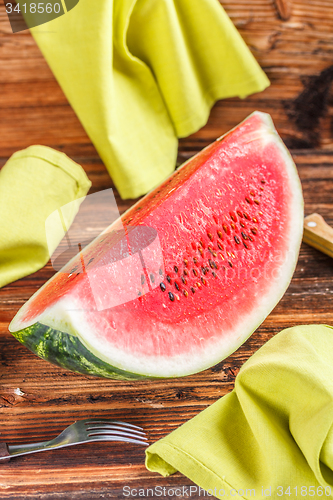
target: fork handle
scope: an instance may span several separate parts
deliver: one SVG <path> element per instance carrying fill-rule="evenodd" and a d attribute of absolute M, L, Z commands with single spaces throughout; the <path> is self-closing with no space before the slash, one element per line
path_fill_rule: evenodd
<path fill-rule="evenodd" d="M 10 453 L 9 452 L 8 447 L 6 443 L 2 442 L 1 444 L 0 442 L 0 460 L 3 462 L 9 461 L 11 457 Z"/>
<path fill-rule="evenodd" d="M 57 443 L 56 438 L 54 440 L 37 443 L 31 443 L 23 445 L 11 445 L 9 446 L 5 443 L 0 443 L 0 462 L 7 461 L 14 457 L 25 455 L 37 452 L 46 451 L 52 449 L 56 449 L 65 446 L 69 445 L 66 443 Z"/>

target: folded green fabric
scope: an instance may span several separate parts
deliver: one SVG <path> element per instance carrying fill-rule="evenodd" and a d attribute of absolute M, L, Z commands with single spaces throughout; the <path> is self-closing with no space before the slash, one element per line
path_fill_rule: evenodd
<path fill-rule="evenodd" d="M 275 336 L 246 362 L 236 378 L 234 390 L 172 433 L 146 449 L 146 467 L 165 476 L 179 471 L 210 493 L 219 498 L 234 497 L 248 498 L 269 496 L 273 498 L 326 497 L 333 493 L 333 328 L 329 326 L 307 325 L 288 329 Z"/>
<path fill-rule="evenodd" d="M 78 200 L 78 204 L 74 203 L 66 221 L 67 227 L 71 224 L 79 207 L 80 199 L 86 195 L 91 185 L 82 167 L 74 162 L 62 153 L 43 146 L 32 146 L 14 154 L 0 171 L 0 287 L 35 272 L 46 264 L 52 252 L 59 243 L 63 235 L 63 231 L 57 232 L 56 226 L 52 235 L 52 245 L 49 252 L 50 240 L 46 239 L 45 221 L 51 213 L 68 203 Z"/>
<path fill-rule="evenodd" d="M 147 192 L 165 179 L 175 168 L 177 152 L 177 138 L 192 134 L 206 123 L 211 107 L 216 100 L 233 96 L 243 97 L 262 90 L 270 83 L 223 9 L 217 0 L 80 0 L 75 7 L 64 15 L 44 25 L 30 29 L 57 79 L 108 169 L 122 198 L 135 198 Z"/>

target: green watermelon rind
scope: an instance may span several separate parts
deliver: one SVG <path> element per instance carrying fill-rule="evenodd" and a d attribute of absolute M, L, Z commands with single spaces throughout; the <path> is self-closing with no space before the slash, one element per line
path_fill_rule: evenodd
<path fill-rule="evenodd" d="M 148 376 L 125 371 L 111 365 L 103 361 L 97 357 L 85 347 L 77 337 L 54 329 L 41 323 L 37 322 L 31 326 L 13 333 L 12 334 L 17 340 L 39 357 L 60 367 L 80 374 L 120 380 L 134 380 L 152 378 Z"/>

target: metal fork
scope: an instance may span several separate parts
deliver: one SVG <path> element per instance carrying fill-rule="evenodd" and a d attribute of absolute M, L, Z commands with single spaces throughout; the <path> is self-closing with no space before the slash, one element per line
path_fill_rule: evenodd
<path fill-rule="evenodd" d="M 120 441 L 133 443 L 148 446 L 148 443 L 142 428 L 134 425 L 123 422 L 104 419 L 86 419 L 74 423 L 65 429 L 55 438 L 49 441 L 20 445 L 8 445 L 5 443 L 0 443 L 0 460 L 7 461 L 14 457 L 33 453 L 91 442 L 104 441 Z"/>

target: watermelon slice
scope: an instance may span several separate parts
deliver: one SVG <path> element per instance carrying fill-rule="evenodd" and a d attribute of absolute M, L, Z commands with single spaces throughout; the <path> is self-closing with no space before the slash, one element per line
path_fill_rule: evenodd
<path fill-rule="evenodd" d="M 284 294 L 295 268 L 303 231 L 303 202 L 301 186 L 293 160 L 276 131 L 269 115 L 256 111 L 237 127 L 189 160 L 161 185 L 131 208 L 119 221 L 105 231 L 41 288 L 20 310 L 10 325 L 10 332 L 40 357 L 75 371 L 113 378 L 172 377 L 188 375 L 208 368 L 225 358 L 239 347 L 262 322 Z"/>

